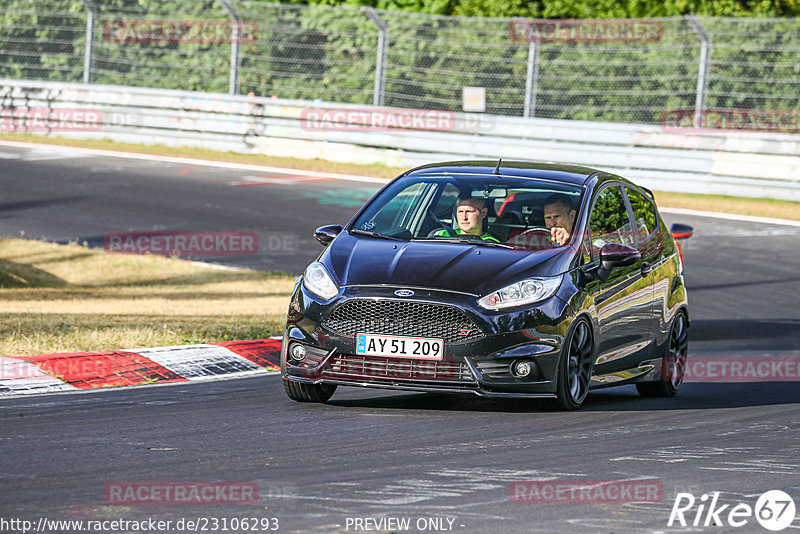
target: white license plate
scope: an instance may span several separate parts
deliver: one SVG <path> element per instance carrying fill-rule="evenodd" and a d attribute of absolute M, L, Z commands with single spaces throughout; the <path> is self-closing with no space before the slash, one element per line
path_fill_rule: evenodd
<path fill-rule="evenodd" d="M 356 354 L 361 355 L 382 356 L 429 360 L 442 360 L 444 343 L 442 339 L 399 336 L 393 336 L 358 333 L 356 338 L 357 342 Z"/>

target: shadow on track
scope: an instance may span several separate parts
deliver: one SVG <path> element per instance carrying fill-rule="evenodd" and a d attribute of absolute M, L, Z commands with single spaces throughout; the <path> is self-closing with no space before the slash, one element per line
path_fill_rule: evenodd
<path fill-rule="evenodd" d="M 633 386 L 622 386 L 618 388 L 591 391 L 579 412 L 604 411 L 653 411 L 704 410 L 790 404 L 800 404 L 800 388 L 796 382 L 763 382 L 759 383 L 685 383 L 675 398 L 646 398 L 639 396 Z M 386 394 L 376 390 L 370 392 L 373 396 L 354 399 L 335 398 L 343 392 L 354 390 L 342 387 L 327 404 L 332 407 L 410 410 L 454 411 L 459 412 L 538 413 L 560 413 L 550 409 L 544 401 L 525 399 L 486 399 L 464 394 L 421 393 L 417 394 Z"/>
<path fill-rule="evenodd" d="M 743 340 L 759 341 L 759 349 L 776 348 L 775 344 L 778 339 L 791 341 L 791 349 L 797 349 L 797 341 L 800 337 L 800 319 L 734 319 L 714 320 L 702 319 L 700 320 L 692 320 L 689 330 L 690 348 L 691 342 Z M 762 344 L 764 339 L 770 340 L 768 344 Z"/>
<path fill-rule="evenodd" d="M 48 207 L 56 205 L 84 200 L 87 197 L 77 196 L 70 196 L 72 197 L 52 198 L 39 199 L 33 200 L 12 202 L 0 203 L 0 212 L 22 211 L 37 208 Z"/>

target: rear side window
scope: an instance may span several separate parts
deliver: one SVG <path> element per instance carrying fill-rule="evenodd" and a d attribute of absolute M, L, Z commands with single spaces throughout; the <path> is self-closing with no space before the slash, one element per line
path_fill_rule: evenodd
<path fill-rule="evenodd" d="M 626 191 L 631 207 L 633 211 L 635 226 L 637 234 L 637 241 L 641 241 L 654 232 L 658 227 L 658 219 L 655 205 L 648 199 L 638 192 L 630 188 L 626 187 Z"/>
<path fill-rule="evenodd" d="M 591 255 L 593 259 L 598 258 L 600 249 L 607 243 L 617 243 L 627 245 L 631 245 L 634 241 L 628 214 L 621 190 L 617 185 L 606 188 L 600 192 L 593 208 L 590 221 L 590 234 Z"/>

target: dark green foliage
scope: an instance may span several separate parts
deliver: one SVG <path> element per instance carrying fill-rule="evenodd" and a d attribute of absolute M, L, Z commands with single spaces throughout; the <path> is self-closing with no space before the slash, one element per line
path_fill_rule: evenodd
<path fill-rule="evenodd" d="M 0 18 L 0 77 L 23 79 L 43 79 L 55 81 L 82 81 L 86 15 L 82 5 L 74 0 L 43 0 L 34 4 L 28 0 L 4 0 Z"/>
<path fill-rule="evenodd" d="M 629 232 L 629 222 L 623 198 L 619 187 L 609 187 L 600 194 L 594 206 L 592 214 L 591 227 L 592 237 L 599 236 L 607 236 L 615 232 L 623 232 L 626 228 Z M 612 239 L 607 239 L 607 241 L 622 242 Z"/>
<path fill-rule="evenodd" d="M 430 14 L 493 17 L 509 17 L 516 16 L 541 18 L 586 19 L 670 17 L 691 14 L 702 16 L 729 17 L 800 17 L 800 3 L 796 0 L 584 0 L 534 0 L 530 1 L 516 0 L 311 0 L 303 3 L 333 5 L 368 5 L 389 10 L 399 10 Z"/>
<path fill-rule="evenodd" d="M 531 0 L 312 0 L 312 5 L 286 5 L 256 0 L 231 0 L 243 20 L 257 24 L 257 39 L 240 44 L 240 94 L 372 105 L 373 99 L 378 30 L 358 5 L 392 9 L 378 12 L 388 29 L 384 104 L 390 106 L 461 111 L 463 87 L 486 87 L 488 114 L 523 116 L 530 42 L 512 39 L 509 17 L 667 17 L 655 21 L 664 28 L 658 39 L 635 43 L 547 42 L 540 44 L 532 117 L 658 124 L 666 110 L 694 108 L 699 68 L 700 38 L 690 23 L 677 15 L 688 13 L 743 17 L 800 15 L 800 0 L 669 0 L 662 2 L 647 0 Z M 231 43 L 121 43 L 109 38 L 105 30 L 117 20 L 229 21 L 220 0 L 93 0 L 99 8 L 95 24 L 92 81 L 96 83 L 219 92 L 229 91 Z M 800 81 L 800 20 L 743 18 L 700 19 L 713 41 L 706 107 L 740 109 L 797 109 L 797 86 Z M 83 79 L 86 12 L 80 0 L 6 0 L 0 16 L 0 78 L 68 81 L 79 82 Z M 439 14 L 484 15 L 507 18 L 445 17 Z"/>

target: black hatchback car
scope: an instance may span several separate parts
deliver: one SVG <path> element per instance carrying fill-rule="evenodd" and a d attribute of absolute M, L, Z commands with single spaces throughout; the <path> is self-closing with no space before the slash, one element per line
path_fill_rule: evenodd
<path fill-rule="evenodd" d="M 314 238 L 327 247 L 298 280 L 292 296 L 282 346 L 281 369 L 286 395 L 297 401 L 327 402 L 339 385 L 416 391 L 465 392 L 487 397 L 549 398 L 556 407 L 573 410 L 582 404 L 589 389 L 633 383 L 644 396 L 674 396 L 682 383 L 687 353 L 688 306 L 680 250 L 657 211 L 652 193 L 619 176 L 584 167 L 516 162 L 465 161 L 427 165 L 406 172 L 383 187 L 346 226 L 319 227 Z M 682 238 L 691 235 L 691 228 L 678 224 L 671 230 Z"/>

